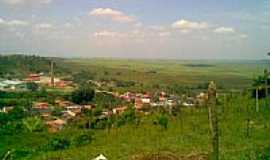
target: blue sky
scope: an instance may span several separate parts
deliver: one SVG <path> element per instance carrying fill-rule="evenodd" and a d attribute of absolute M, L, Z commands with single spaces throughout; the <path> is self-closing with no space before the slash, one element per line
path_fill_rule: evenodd
<path fill-rule="evenodd" d="M 38 54 L 44 56 L 87 57 L 111 57 L 134 58 L 199 59 L 261 59 L 266 58 L 266 54 L 270 49 L 270 0 L 203 0 L 98 0 L 0 0 L 0 53 L 7 54 L 21 53 L 32 54 Z"/>

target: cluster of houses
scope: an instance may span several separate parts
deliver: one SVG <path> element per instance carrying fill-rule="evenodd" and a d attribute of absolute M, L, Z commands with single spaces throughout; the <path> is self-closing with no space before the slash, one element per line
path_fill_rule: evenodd
<path fill-rule="evenodd" d="M 82 110 L 85 109 L 93 109 L 94 107 L 95 106 L 87 105 L 77 105 L 69 101 L 63 100 L 56 100 L 54 105 L 52 105 L 47 102 L 37 102 L 33 104 L 32 108 L 33 112 L 40 114 L 41 117 L 44 121 L 46 125 L 47 125 L 50 132 L 56 132 L 62 129 L 64 125 L 66 125 L 68 121 L 72 119 L 81 114 Z M 60 115 L 55 115 L 52 113 L 58 109 L 60 113 Z"/>
<path fill-rule="evenodd" d="M 45 76 L 44 73 L 39 73 L 37 74 L 29 74 L 24 80 L 24 82 L 35 82 L 35 83 L 47 86 L 53 86 L 57 88 L 61 88 L 70 87 L 72 85 L 72 81 L 66 81 L 62 80 L 59 78 L 53 77 L 53 81 L 52 82 L 52 77 L 48 76 Z"/>
<path fill-rule="evenodd" d="M 171 107 L 179 105 L 182 106 L 188 107 L 197 106 L 201 106 L 205 104 L 207 97 L 207 95 L 203 92 L 199 94 L 195 97 L 187 97 L 184 95 L 181 97 L 174 95 L 167 94 L 166 92 L 161 92 L 153 94 L 149 93 L 137 93 L 127 92 L 125 93 L 120 95 L 116 93 L 115 96 L 124 100 L 128 102 L 134 103 L 134 106 L 136 110 L 141 110 L 146 107 L 159 107 L 166 106 Z"/>
<path fill-rule="evenodd" d="M 27 83 L 32 82 L 36 83 L 43 86 L 53 86 L 57 88 L 65 88 L 73 86 L 71 81 L 66 81 L 62 80 L 59 78 L 54 78 L 53 83 L 52 85 L 52 80 L 51 77 L 47 76 L 46 77 L 43 73 L 39 73 L 37 74 L 29 74 L 25 79 L 21 80 L 16 79 L 12 80 L 4 79 L 0 79 L 0 90 L 9 91 L 19 90 L 20 91 L 26 91 L 27 89 Z"/>
<path fill-rule="evenodd" d="M 162 107 L 166 107 L 170 109 L 179 106 L 191 107 L 194 106 L 200 106 L 204 105 L 207 98 L 207 94 L 201 93 L 195 97 L 178 96 L 176 95 L 168 94 L 165 92 L 149 93 L 151 92 L 144 93 L 126 92 L 122 94 L 115 92 L 104 91 L 96 90 L 96 92 L 100 92 L 113 95 L 114 97 L 122 100 L 131 105 L 133 105 L 135 110 L 139 112 L 150 113 L 147 111 L 157 108 Z M 66 125 L 68 121 L 74 119 L 81 114 L 82 110 L 85 109 L 91 110 L 91 109 L 95 108 L 95 105 L 78 105 L 66 100 L 56 100 L 53 106 L 46 102 L 37 102 L 32 105 L 32 110 L 40 115 L 51 132 L 56 132 L 62 129 L 64 125 Z M 49 86 L 54 85 L 55 87 L 62 88 L 69 87 L 73 82 L 64 81 L 58 78 L 54 78 L 52 83 L 52 77 L 44 76 L 43 72 L 39 74 L 29 74 L 25 79 L 21 81 L 17 80 L 6 80 L 0 81 L 0 90 L 2 85 L 5 89 L 9 89 L 16 90 L 19 86 L 22 90 L 25 84 L 30 82 L 34 82 L 40 85 L 44 85 Z M 128 107 L 124 105 L 114 106 L 113 110 L 103 110 L 101 117 L 102 119 L 114 114 L 117 115 L 121 114 L 126 111 Z M 0 111 L 8 113 L 13 108 L 9 107 L 3 107 Z M 54 112 L 57 110 L 62 112 L 59 115 L 55 116 Z"/>

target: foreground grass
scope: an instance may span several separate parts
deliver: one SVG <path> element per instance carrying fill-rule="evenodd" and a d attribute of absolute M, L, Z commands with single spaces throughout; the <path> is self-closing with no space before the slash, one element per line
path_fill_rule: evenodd
<path fill-rule="evenodd" d="M 125 160 L 129 159 L 134 155 L 145 153 L 156 153 L 164 151 L 168 151 L 180 156 L 192 153 L 208 153 L 210 147 L 207 108 L 193 109 L 184 108 L 177 117 L 171 117 L 167 131 L 153 124 L 154 115 L 143 117 L 141 125 L 137 127 L 133 124 L 129 124 L 118 128 L 114 128 L 110 130 L 94 130 L 94 139 L 92 143 L 88 145 L 80 147 L 71 147 L 67 150 L 51 152 L 34 152 L 24 159 L 44 160 L 61 159 L 71 159 L 82 160 L 91 159 L 101 153 L 107 156 L 111 160 Z M 220 149 L 221 159 L 228 160 L 239 160 L 254 159 L 257 150 L 260 150 L 270 145 L 270 140 L 269 136 L 270 130 L 270 109 L 266 103 L 261 102 L 260 112 L 256 113 L 254 109 L 254 101 L 242 97 L 234 98 L 223 105 L 219 105 L 220 115 Z M 8 149 L 17 149 L 30 148 L 34 150 L 47 143 L 48 140 L 55 135 L 44 133 L 35 133 L 31 134 L 23 133 L 12 136 L 1 137 L 0 148 L 1 154 Z M 60 133 L 60 135 L 67 138 L 71 138 L 75 135 L 79 134 L 82 130 L 74 128 L 67 128 Z M 248 116 L 252 122 L 249 138 L 247 136 L 247 120 Z"/>

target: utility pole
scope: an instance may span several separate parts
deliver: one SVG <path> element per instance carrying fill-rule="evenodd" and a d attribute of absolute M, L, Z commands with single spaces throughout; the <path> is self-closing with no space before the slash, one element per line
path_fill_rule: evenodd
<path fill-rule="evenodd" d="M 217 90 L 216 85 L 213 81 L 209 83 L 208 90 L 208 104 L 209 124 L 211 136 L 212 150 L 211 159 L 214 160 L 219 160 L 219 137 L 218 120 L 218 115 L 216 102 Z"/>
<path fill-rule="evenodd" d="M 52 59 L 51 62 L 51 72 L 50 70 L 51 74 L 51 87 L 53 87 L 53 89 L 55 85 L 54 82 L 54 63 Z"/>
<path fill-rule="evenodd" d="M 265 96 L 268 97 L 268 70 L 266 69 L 264 70 L 265 84 Z"/>

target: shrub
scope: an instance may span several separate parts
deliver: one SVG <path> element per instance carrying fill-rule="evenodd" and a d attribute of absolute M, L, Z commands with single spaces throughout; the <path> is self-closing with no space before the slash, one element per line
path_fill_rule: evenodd
<path fill-rule="evenodd" d="M 93 137 L 92 133 L 83 133 L 74 138 L 73 142 L 75 146 L 79 146 L 86 145 L 91 143 L 93 139 Z"/>
<path fill-rule="evenodd" d="M 269 146 L 266 148 L 261 152 L 257 152 L 256 156 L 256 160 L 270 160 L 270 146 Z"/>
<path fill-rule="evenodd" d="M 60 137 L 55 137 L 51 139 L 48 143 L 46 147 L 48 151 L 49 150 L 54 151 L 67 149 L 70 145 L 70 141 L 66 138 Z"/>
<path fill-rule="evenodd" d="M 165 129 L 169 128 L 168 127 L 168 117 L 164 114 L 160 114 L 162 115 L 158 115 L 157 118 L 157 124 L 161 127 Z"/>
<path fill-rule="evenodd" d="M 42 131 L 44 129 L 44 125 L 42 121 L 39 117 L 28 117 L 24 119 L 23 118 L 22 122 L 26 130 L 30 132 Z"/>
<path fill-rule="evenodd" d="M 38 84 L 37 84 L 33 82 L 30 82 L 26 84 L 27 89 L 33 92 L 37 91 L 39 87 Z"/>

